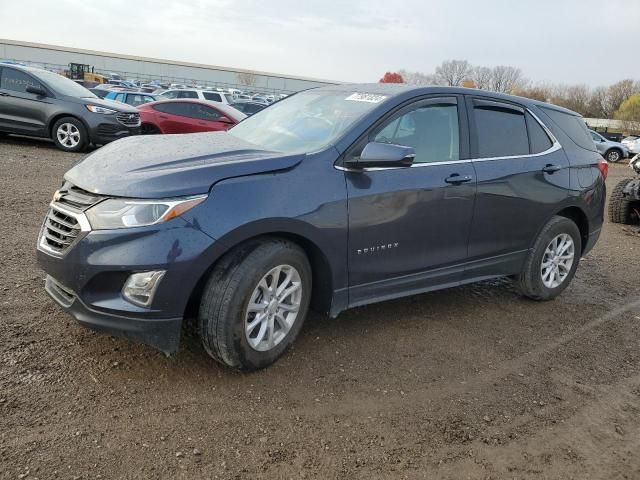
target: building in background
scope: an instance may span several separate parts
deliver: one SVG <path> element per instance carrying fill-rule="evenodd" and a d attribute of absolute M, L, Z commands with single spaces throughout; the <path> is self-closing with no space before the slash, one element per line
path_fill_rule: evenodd
<path fill-rule="evenodd" d="M 288 94 L 314 87 L 340 83 L 336 81 L 324 80 L 210 65 L 136 56 L 20 41 L 0 39 L 0 59 L 16 61 L 60 72 L 68 69 L 70 63 L 91 65 L 96 73 L 109 75 L 114 73 L 125 79 L 137 79 L 147 82 L 155 80 L 165 83 L 190 84 L 226 88 L 237 88 L 275 94 L 283 93 Z"/>

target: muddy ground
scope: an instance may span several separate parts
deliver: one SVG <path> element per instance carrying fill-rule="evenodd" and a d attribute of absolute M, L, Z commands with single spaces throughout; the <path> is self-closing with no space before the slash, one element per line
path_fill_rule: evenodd
<path fill-rule="evenodd" d="M 212 362 L 195 339 L 187 339 L 178 355 L 168 358 L 150 348 L 81 328 L 46 296 L 34 255 L 36 237 L 49 200 L 64 171 L 83 156 L 61 153 L 44 141 L 0 138 L 2 224 L 0 250 L 0 478 L 144 478 L 321 478 L 622 479 L 640 479 L 640 237 L 625 232 L 620 225 L 606 224 L 599 245 L 582 262 L 574 282 L 560 298 L 544 304 L 519 298 L 507 280 L 436 292 L 352 310 L 333 320 L 311 314 L 293 350 L 272 367 L 254 374 L 237 374 Z M 612 165 L 608 186 L 631 173 L 626 165 Z"/>

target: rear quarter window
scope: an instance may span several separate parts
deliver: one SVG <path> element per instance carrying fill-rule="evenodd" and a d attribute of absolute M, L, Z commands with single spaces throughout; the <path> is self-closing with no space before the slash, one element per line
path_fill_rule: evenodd
<path fill-rule="evenodd" d="M 563 112 L 553 109 L 544 107 L 540 107 L 563 132 L 577 145 L 584 149 L 592 151 L 596 151 L 594 141 L 589 132 L 582 118 L 582 117 Z"/>

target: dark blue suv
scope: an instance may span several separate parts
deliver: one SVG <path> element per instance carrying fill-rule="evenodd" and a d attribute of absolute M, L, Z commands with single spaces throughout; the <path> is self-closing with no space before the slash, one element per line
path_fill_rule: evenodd
<path fill-rule="evenodd" d="M 594 246 L 602 226 L 607 165 L 599 155 L 581 117 L 573 112 L 538 101 L 468 89 L 393 85 L 345 85 L 312 89 L 292 96 L 243 121 L 228 132 L 127 138 L 100 149 L 69 170 L 51 204 L 38 241 L 38 260 L 47 274 L 46 291 L 83 325 L 138 340 L 170 354 L 178 349 L 183 318 L 196 318 L 201 341 L 213 358 L 227 365 L 246 370 L 264 367 L 275 361 L 295 339 L 310 307 L 334 317 L 351 307 L 502 276 L 512 277 L 524 296 L 538 300 L 553 299 L 569 285 L 581 258 Z"/>

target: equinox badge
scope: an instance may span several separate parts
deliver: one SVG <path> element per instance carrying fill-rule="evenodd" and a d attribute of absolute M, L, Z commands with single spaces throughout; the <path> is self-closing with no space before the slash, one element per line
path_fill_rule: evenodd
<path fill-rule="evenodd" d="M 367 254 L 394 249 L 399 247 L 399 242 L 395 242 L 381 245 L 374 246 L 357 250 L 357 255 Z"/>

